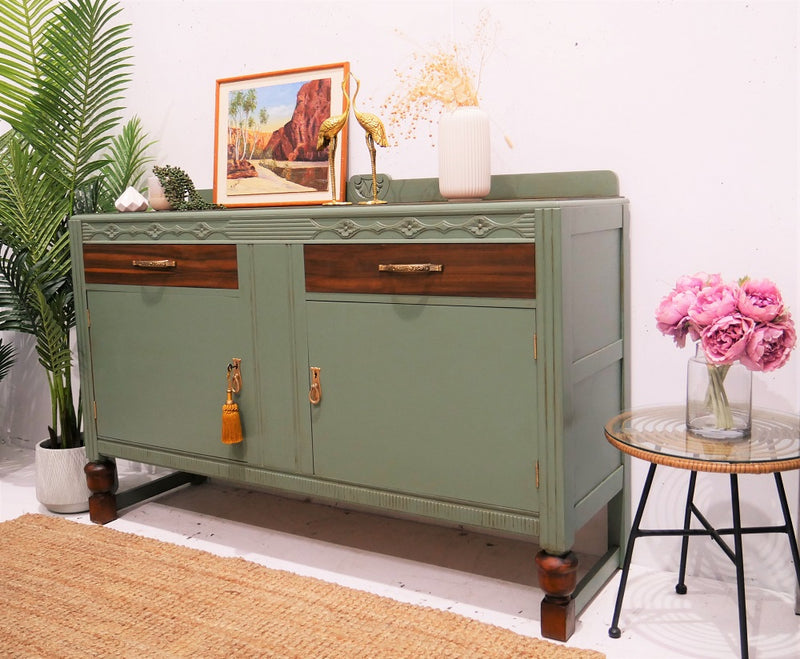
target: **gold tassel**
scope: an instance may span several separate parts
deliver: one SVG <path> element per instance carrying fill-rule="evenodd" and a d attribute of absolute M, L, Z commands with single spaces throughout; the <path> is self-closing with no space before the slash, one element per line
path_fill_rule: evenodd
<path fill-rule="evenodd" d="M 222 426 L 221 441 L 225 444 L 233 444 L 243 442 L 243 435 L 238 405 L 233 400 L 233 395 L 234 391 L 238 392 L 241 386 L 241 381 L 239 373 L 239 360 L 234 360 L 234 364 L 228 365 L 228 378 L 227 399 L 222 409 Z M 233 377 L 233 384 L 230 382 Z M 235 371 L 232 376 L 231 371 Z"/>
<path fill-rule="evenodd" d="M 232 399 L 232 390 L 228 388 L 227 395 L 227 402 L 223 405 L 222 418 L 222 434 L 221 439 L 223 443 L 228 444 L 240 443 L 243 439 L 241 421 L 238 406 Z"/>

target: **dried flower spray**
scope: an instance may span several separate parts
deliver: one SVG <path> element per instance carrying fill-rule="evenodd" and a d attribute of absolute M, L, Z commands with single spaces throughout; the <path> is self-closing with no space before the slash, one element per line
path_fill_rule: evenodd
<path fill-rule="evenodd" d="M 434 125 L 443 110 L 451 111 L 458 107 L 479 105 L 479 88 L 484 65 L 493 47 L 496 26 L 490 20 L 489 12 L 484 10 L 481 14 L 472 39 L 467 46 L 454 43 L 439 43 L 428 49 L 413 54 L 411 64 L 404 70 L 394 70 L 399 82 L 399 88 L 389 96 L 383 107 L 389 117 L 390 131 L 393 139 L 412 139 L 416 137 L 418 124 L 426 122 Z M 427 134 L 433 141 L 433 133 L 430 129 Z M 400 135 L 394 132 L 400 128 Z"/>

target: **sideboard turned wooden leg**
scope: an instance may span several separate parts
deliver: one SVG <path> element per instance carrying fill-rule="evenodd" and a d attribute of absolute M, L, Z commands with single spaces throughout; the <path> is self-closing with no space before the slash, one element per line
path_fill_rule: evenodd
<path fill-rule="evenodd" d="M 577 584 L 578 557 L 571 551 L 561 555 L 554 555 L 541 550 L 536 554 L 536 561 L 538 568 L 538 580 L 540 588 L 545 592 L 545 596 L 541 603 L 541 632 L 544 637 L 562 641 L 568 640 L 575 630 L 575 602 L 571 596 Z"/>
<path fill-rule="evenodd" d="M 84 468 L 88 488 L 92 493 L 89 499 L 89 513 L 91 521 L 98 524 L 105 524 L 118 519 L 118 511 L 183 485 L 188 484 L 199 484 L 205 482 L 207 477 L 185 472 L 171 472 L 154 480 L 146 482 L 126 490 L 118 491 L 118 482 L 116 466 L 112 460 L 98 460 L 87 463 Z"/>
<path fill-rule="evenodd" d="M 89 513 L 91 521 L 98 524 L 105 524 L 117 519 L 117 505 L 115 492 L 116 486 L 116 466 L 112 461 L 100 460 L 87 463 L 84 468 L 88 488 L 92 493 L 89 499 Z"/>

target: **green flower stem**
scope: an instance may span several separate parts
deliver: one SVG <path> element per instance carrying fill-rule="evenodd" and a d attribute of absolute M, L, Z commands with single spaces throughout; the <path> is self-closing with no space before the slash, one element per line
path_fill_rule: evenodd
<path fill-rule="evenodd" d="M 731 365 L 719 365 L 707 364 L 709 379 L 709 383 L 706 395 L 706 403 L 713 411 L 716 421 L 716 428 L 725 430 L 732 429 L 734 424 L 729 401 L 724 386 L 724 381 Z"/>

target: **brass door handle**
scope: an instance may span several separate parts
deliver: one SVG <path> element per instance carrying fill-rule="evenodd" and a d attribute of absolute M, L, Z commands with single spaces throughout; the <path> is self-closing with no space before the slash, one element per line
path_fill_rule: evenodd
<path fill-rule="evenodd" d="M 378 264 L 378 272 L 385 272 L 411 274 L 437 272 L 442 272 L 444 267 L 442 264 L 422 263 L 424 264 Z"/>
<path fill-rule="evenodd" d="M 311 404 L 316 405 L 320 404 L 321 398 L 320 367 L 311 367 L 310 369 L 312 382 L 308 397 Z"/>
<path fill-rule="evenodd" d="M 177 268 L 177 263 L 175 260 L 167 259 L 156 260 L 134 259 L 132 262 L 132 266 L 138 268 L 154 270 L 167 270 Z"/>

